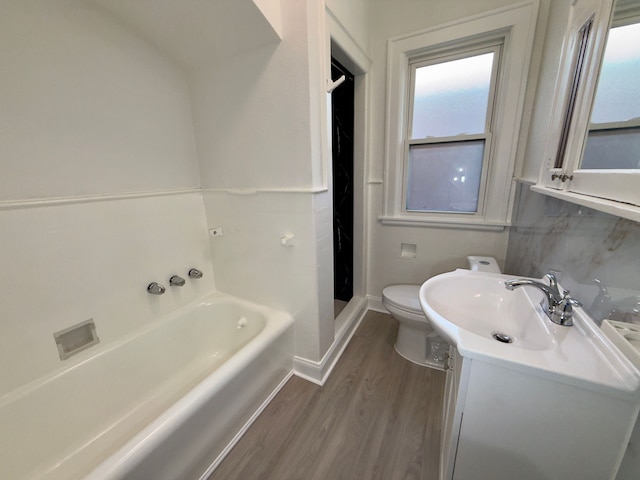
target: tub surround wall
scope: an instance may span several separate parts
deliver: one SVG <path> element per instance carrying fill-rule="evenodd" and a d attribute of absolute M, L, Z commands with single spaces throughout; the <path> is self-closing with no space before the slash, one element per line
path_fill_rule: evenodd
<path fill-rule="evenodd" d="M 187 78 L 166 56 L 88 2 L 72 0 L 48 1 L 0 1 L 0 71 L 0 123 L 4 138 L 0 144 L 0 230 L 2 234 L 0 293 L 1 314 L 0 363 L 8 365 L 0 379 L 1 394 L 54 370 L 78 362 L 165 313 L 187 303 L 214 288 L 204 209 L 200 191 Z M 91 318 L 95 321 L 101 343 L 61 363 L 52 333 Z M 203 269 L 205 276 L 182 287 L 168 287 L 169 276 L 176 273 L 186 278 L 189 267 Z M 160 297 L 146 294 L 146 285 L 153 280 L 166 285 L 168 292 Z"/>
<path fill-rule="evenodd" d="M 330 304 L 324 306 L 324 310 L 332 308 L 332 291 L 324 292 L 322 284 L 332 286 L 332 263 L 321 258 L 325 253 L 322 248 L 316 251 L 316 237 L 326 252 L 331 250 L 331 230 L 320 222 L 331 222 L 330 209 L 317 204 L 317 200 L 323 196 L 304 193 L 288 193 L 264 192 L 249 194 L 209 191 L 204 196 L 208 222 L 210 226 L 221 225 L 224 229 L 224 236 L 211 238 L 213 267 L 216 273 L 216 285 L 220 290 L 292 313 L 296 321 L 295 333 L 296 345 L 296 355 L 313 360 L 320 360 L 333 341 L 333 316 L 329 320 L 329 328 L 318 328 L 318 320 L 321 310 L 321 302 L 326 298 Z M 281 237 L 293 234 L 288 246 L 281 246 Z"/>
<path fill-rule="evenodd" d="M 199 193 L 117 199 L 59 205 L 0 210 L 0 231 L 4 232 L 0 260 L 4 273 L 0 278 L 0 303 L 2 307 L 2 337 L 0 341 L 0 363 L 12 366 L 5 369 L 0 379 L 0 395 L 50 372 L 78 363 L 139 328 L 211 291 L 214 287 L 203 204 Z M 100 343 L 64 361 L 59 359 L 53 333 L 89 319 L 94 319 Z M 149 295 L 145 289 L 152 280 L 167 286 L 167 292 L 162 296 Z M 174 273 L 188 279 L 183 287 L 169 287 L 169 278 Z M 187 273 L 192 266 L 204 271 L 204 277 L 196 281 L 188 278 Z"/>

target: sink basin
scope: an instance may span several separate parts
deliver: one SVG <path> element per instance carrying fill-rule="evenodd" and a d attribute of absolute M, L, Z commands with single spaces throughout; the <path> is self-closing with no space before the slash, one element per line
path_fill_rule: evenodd
<path fill-rule="evenodd" d="M 539 289 L 525 286 L 510 291 L 505 288 L 505 281 L 521 277 L 460 269 L 433 277 L 422 285 L 419 292 L 419 302 L 435 331 L 456 348 L 462 356 L 529 372 L 596 389 L 614 389 L 618 391 L 637 392 L 640 387 L 640 372 L 619 352 L 581 308 L 574 308 L 574 326 L 556 325 L 547 317 L 540 304 L 545 296 Z"/>
<path fill-rule="evenodd" d="M 512 276 L 461 271 L 436 276 L 425 283 L 420 291 L 421 305 L 436 331 L 451 344 L 457 344 L 461 330 L 478 336 L 509 344 L 511 348 L 520 348 L 539 350 L 555 348 L 555 337 L 549 333 L 553 325 L 547 325 L 548 321 L 539 303 L 533 303 L 530 294 L 539 292 L 526 292 L 524 287 L 509 292 L 505 287 L 504 281 L 513 278 Z"/>

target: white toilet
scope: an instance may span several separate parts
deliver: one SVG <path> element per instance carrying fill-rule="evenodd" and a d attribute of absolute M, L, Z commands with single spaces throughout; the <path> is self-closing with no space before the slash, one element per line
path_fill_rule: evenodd
<path fill-rule="evenodd" d="M 406 359 L 417 364 L 434 368 L 443 369 L 445 354 L 448 350 L 448 344 L 434 331 L 420 306 L 418 298 L 419 285 L 392 285 L 383 289 L 382 296 L 382 304 L 399 323 L 398 335 L 395 345 L 395 350 Z M 498 273 L 502 272 L 493 257 L 468 256 L 467 260 L 470 270 Z"/>

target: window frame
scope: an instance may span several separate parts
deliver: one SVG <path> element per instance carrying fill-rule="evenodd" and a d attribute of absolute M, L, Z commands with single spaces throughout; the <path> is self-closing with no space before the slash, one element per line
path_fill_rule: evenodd
<path fill-rule="evenodd" d="M 491 157 L 491 143 L 495 96 L 498 89 L 498 75 L 503 45 L 502 41 L 490 41 L 465 46 L 436 54 L 413 58 L 409 59 L 410 77 L 409 95 L 406 124 L 407 128 L 403 156 L 403 167 L 402 214 L 411 215 L 435 214 L 442 215 L 477 215 L 484 210 L 484 196 L 487 174 Z M 422 67 L 440 64 L 481 55 L 488 53 L 494 53 L 483 133 L 463 134 L 453 136 L 437 137 L 414 138 L 412 132 L 415 101 L 415 82 L 416 70 Z M 414 210 L 408 208 L 409 172 L 409 160 L 411 147 L 415 145 L 449 144 L 484 140 L 484 148 L 478 196 L 477 208 L 475 212 L 459 211 Z"/>
<path fill-rule="evenodd" d="M 567 182 L 567 190 L 574 193 L 592 195 L 616 201 L 630 203 L 640 207 L 640 191 L 637 187 L 640 183 L 640 169 L 619 170 L 615 169 L 585 169 L 581 165 L 590 129 L 597 130 L 610 128 L 615 124 L 602 124 L 595 129 L 588 123 L 579 154 L 572 162 L 569 158 L 566 164 L 571 171 L 573 179 Z M 595 100 L 600 73 L 607 42 L 605 41 L 600 55 L 594 58 L 600 58 L 598 69 L 593 71 L 596 75 L 592 97 L 589 103 L 587 123 L 590 122 Z M 626 17 L 615 20 L 610 20 L 611 24 L 607 30 L 606 38 L 611 28 L 622 26 L 640 20 L 640 10 L 636 7 L 633 11 L 629 12 Z M 637 128 L 637 122 L 625 123 L 625 128 Z"/>
<path fill-rule="evenodd" d="M 513 181 L 526 89 L 538 9 L 538 0 L 529 0 L 453 22 L 390 39 L 388 43 L 387 86 L 387 111 L 385 131 L 384 194 L 383 212 L 378 218 L 383 225 L 437 226 L 445 227 L 501 230 L 508 225 L 514 197 Z M 406 181 L 411 102 L 411 64 L 426 58 L 435 58 L 456 52 L 472 51 L 497 43 L 503 44 L 498 61 L 494 63 L 498 90 L 492 102 L 493 114 L 489 149 L 489 160 L 485 162 L 477 213 L 406 211 Z"/>

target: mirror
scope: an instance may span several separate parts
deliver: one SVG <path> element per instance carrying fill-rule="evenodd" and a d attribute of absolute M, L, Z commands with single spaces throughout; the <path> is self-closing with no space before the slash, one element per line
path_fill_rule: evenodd
<path fill-rule="evenodd" d="M 617 0 L 615 4 L 597 84 L 597 88 L 592 106 L 589 125 L 579 169 L 640 169 L 640 0 Z"/>

